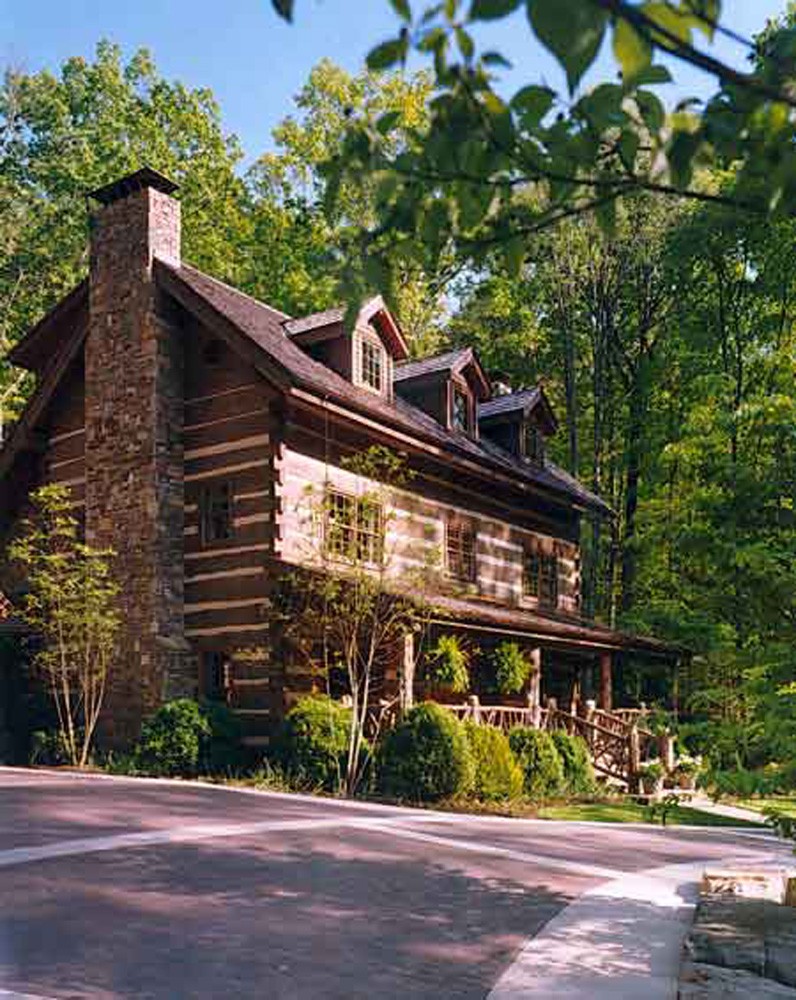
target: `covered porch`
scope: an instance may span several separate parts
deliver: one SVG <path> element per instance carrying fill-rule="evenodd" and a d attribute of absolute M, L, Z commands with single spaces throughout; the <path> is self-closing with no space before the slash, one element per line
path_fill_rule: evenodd
<path fill-rule="evenodd" d="M 631 695 L 645 686 L 636 681 L 646 670 L 653 682 L 648 689 L 665 693 L 660 700 L 669 709 L 676 707 L 676 667 L 686 652 L 655 639 L 617 631 L 583 620 L 470 601 L 447 598 L 441 601 L 422 644 L 431 649 L 436 635 L 455 635 L 470 653 L 469 690 L 454 692 L 442 690 L 430 680 L 424 665 L 424 649 L 414 649 L 404 657 L 417 663 L 417 676 L 410 696 L 412 700 L 432 699 L 443 703 L 462 718 L 507 729 L 519 724 L 544 729 L 561 729 L 582 736 L 589 746 L 597 772 L 633 787 L 643 760 L 654 755 L 673 765 L 673 740 L 654 725 L 654 709 Z M 509 695 L 499 693 L 492 664 L 493 651 L 503 642 L 516 643 L 532 667 L 522 690 Z M 621 683 L 631 670 L 636 683 Z"/>

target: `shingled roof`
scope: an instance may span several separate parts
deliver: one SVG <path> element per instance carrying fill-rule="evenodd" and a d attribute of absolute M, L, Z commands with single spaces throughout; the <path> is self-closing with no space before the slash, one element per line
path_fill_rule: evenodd
<path fill-rule="evenodd" d="M 542 398 L 541 388 L 537 386 L 532 388 L 509 393 L 505 393 L 479 404 L 478 409 L 479 418 L 486 418 L 520 410 L 524 412 L 530 411 Z"/>
<path fill-rule="evenodd" d="M 190 309 L 190 302 L 179 290 L 185 289 L 230 323 L 262 351 L 276 379 L 284 385 L 294 384 L 335 400 L 344 406 L 377 420 L 386 426 L 412 433 L 423 439 L 479 464 L 487 470 L 494 470 L 604 513 L 611 513 L 610 508 L 599 498 L 550 461 L 542 469 L 526 463 L 486 440 L 477 441 L 459 432 L 448 431 L 427 414 L 399 397 L 390 400 L 353 384 L 328 367 L 313 359 L 294 343 L 284 330 L 285 315 L 263 303 L 185 264 L 178 266 L 158 260 L 155 273 L 158 279 Z M 468 347 L 449 354 L 466 360 L 473 355 Z"/>

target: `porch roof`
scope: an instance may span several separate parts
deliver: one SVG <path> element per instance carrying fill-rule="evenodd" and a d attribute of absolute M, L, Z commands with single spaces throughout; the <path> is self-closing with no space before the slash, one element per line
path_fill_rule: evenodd
<path fill-rule="evenodd" d="M 450 626 L 515 635 L 538 641 L 540 645 L 575 650 L 582 652 L 621 651 L 633 652 L 674 662 L 680 657 L 687 654 L 687 650 L 654 638 L 627 633 L 576 617 L 550 614 L 476 600 L 439 596 L 432 600 L 436 613 L 433 620 Z"/>

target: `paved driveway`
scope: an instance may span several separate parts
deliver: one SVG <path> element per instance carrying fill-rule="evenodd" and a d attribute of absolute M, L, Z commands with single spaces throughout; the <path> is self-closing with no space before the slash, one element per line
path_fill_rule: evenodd
<path fill-rule="evenodd" d="M 290 796 L 255 794 L 193 785 L 0 769 L 0 990 L 49 997 L 259 997 L 268 998 L 485 997 L 528 939 L 572 901 L 599 884 L 629 873 L 689 862 L 748 855 L 764 848 L 751 837 L 724 831 L 666 830 L 460 816 Z"/>

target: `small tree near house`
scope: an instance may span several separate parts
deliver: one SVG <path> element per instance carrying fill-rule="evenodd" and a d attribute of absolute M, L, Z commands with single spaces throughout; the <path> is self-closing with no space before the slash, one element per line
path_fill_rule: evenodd
<path fill-rule="evenodd" d="M 93 548 L 81 540 L 68 489 L 55 483 L 38 489 L 31 496 L 34 507 L 33 516 L 24 523 L 22 533 L 10 546 L 9 555 L 24 572 L 28 588 L 20 609 L 21 616 L 41 643 L 33 664 L 44 678 L 54 703 L 62 737 L 71 763 L 82 767 L 87 764 L 102 704 L 120 620 L 116 605 L 118 590 L 110 571 L 111 551 Z"/>
<path fill-rule="evenodd" d="M 285 576 L 276 598 L 275 609 L 294 651 L 310 660 L 328 688 L 332 672 L 341 671 L 352 708 L 345 774 L 341 774 L 341 785 L 348 794 L 354 794 L 361 785 L 368 763 L 365 735 L 370 719 L 372 736 L 382 721 L 379 715 L 374 722 L 370 709 L 380 693 L 377 688 L 387 666 L 399 658 L 407 635 L 418 636 L 428 624 L 431 608 L 426 597 L 440 556 L 428 545 L 421 545 L 421 554 L 413 553 L 414 570 L 398 570 L 396 546 L 390 543 L 388 528 L 395 516 L 391 509 L 391 498 L 410 478 L 402 460 L 387 449 L 375 446 L 342 462 L 348 481 L 357 483 L 356 488 L 342 490 L 329 480 L 321 489 L 309 488 L 303 508 L 307 517 L 307 556 L 304 569 Z M 411 674 L 414 664 L 406 664 Z"/>

